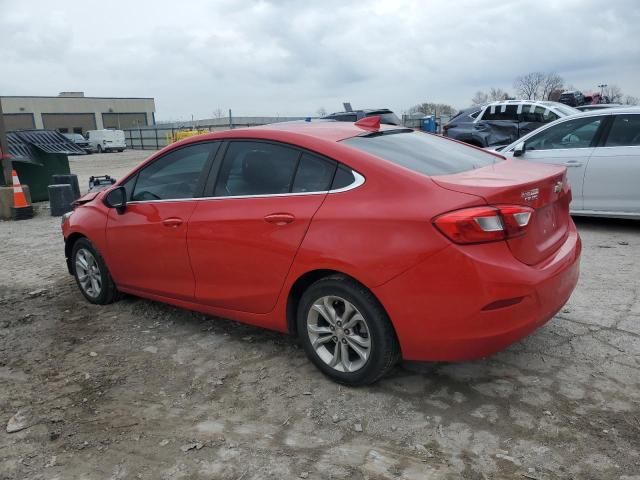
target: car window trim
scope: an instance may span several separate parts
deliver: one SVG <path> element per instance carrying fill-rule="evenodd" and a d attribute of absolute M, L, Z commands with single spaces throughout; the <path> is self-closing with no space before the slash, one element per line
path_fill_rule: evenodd
<path fill-rule="evenodd" d="M 357 172 L 347 167 L 347 169 L 354 175 L 354 181 L 349 185 L 337 189 L 309 192 L 299 192 L 268 194 L 245 195 L 227 196 L 207 196 L 184 199 L 171 199 L 149 200 L 135 201 L 127 202 L 127 204 L 157 203 L 162 202 L 206 201 L 213 200 L 241 199 L 258 198 L 281 197 L 319 195 L 323 195 L 341 193 L 349 191 L 359 187 L 366 182 L 365 177 Z"/>
<path fill-rule="evenodd" d="M 284 142 L 265 139 L 243 138 L 234 138 L 232 139 L 223 140 L 222 148 L 220 148 L 214 160 L 206 182 L 202 198 L 209 199 L 255 198 L 261 198 L 279 196 L 294 196 L 335 193 L 339 193 L 353 189 L 358 187 L 365 183 L 365 177 L 361 174 L 350 167 L 341 162 L 314 151 L 300 147 L 296 145 Z M 336 164 L 330 185 L 331 186 L 340 166 L 342 166 L 352 173 L 354 177 L 354 181 L 350 184 L 339 189 L 331 189 L 319 191 L 307 192 L 292 192 L 273 194 L 224 196 L 215 196 L 215 188 L 225 156 L 231 142 L 249 142 L 270 144 L 294 149 L 299 152 L 296 168 L 292 177 L 289 190 L 291 190 L 295 181 L 295 177 L 302 158 L 305 153 Z"/>

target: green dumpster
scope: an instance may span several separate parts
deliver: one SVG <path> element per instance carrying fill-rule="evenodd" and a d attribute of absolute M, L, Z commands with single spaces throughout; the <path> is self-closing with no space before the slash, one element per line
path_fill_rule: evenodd
<path fill-rule="evenodd" d="M 68 155 L 81 155 L 86 153 L 58 132 L 46 130 L 21 130 L 23 131 L 8 132 L 7 136 L 13 167 L 17 172 L 20 182 L 29 186 L 32 202 L 48 201 L 48 187 L 51 183 L 53 174 L 70 174 Z"/>

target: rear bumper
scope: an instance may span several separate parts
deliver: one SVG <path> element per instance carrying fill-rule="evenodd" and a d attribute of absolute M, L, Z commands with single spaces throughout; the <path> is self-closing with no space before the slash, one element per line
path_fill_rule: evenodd
<path fill-rule="evenodd" d="M 569 234 L 564 243 L 554 254 L 539 265 L 528 266 L 516 260 L 504 242 L 463 247 L 454 245 L 373 290 L 392 320 L 399 339 L 404 359 L 427 361 L 456 361 L 482 358 L 497 352 L 524 337 L 550 320 L 568 300 L 578 281 L 581 241 L 572 221 Z M 521 299 L 518 303 L 501 308 L 485 309 L 493 303 L 509 299 Z"/>

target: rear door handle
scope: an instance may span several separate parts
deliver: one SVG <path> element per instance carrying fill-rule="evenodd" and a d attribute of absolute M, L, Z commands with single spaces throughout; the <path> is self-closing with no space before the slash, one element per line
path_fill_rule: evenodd
<path fill-rule="evenodd" d="M 583 163 L 578 161 L 572 160 L 570 160 L 566 162 L 563 164 L 567 167 L 579 167 L 583 165 Z"/>
<path fill-rule="evenodd" d="M 169 218 L 162 221 L 162 222 L 165 227 L 171 227 L 176 228 L 180 226 L 183 222 L 183 220 L 179 218 Z"/>
<path fill-rule="evenodd" d="M 287 213 L 274 213 L 265 216 L 264 219 L 266 222 L 278 225 L 285 225 L 293 222 L 295 219 L 294 215 Z"/>

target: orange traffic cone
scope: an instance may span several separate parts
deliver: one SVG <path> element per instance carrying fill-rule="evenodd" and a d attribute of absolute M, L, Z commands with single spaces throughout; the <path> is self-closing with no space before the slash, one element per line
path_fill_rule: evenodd
<path fill-rule="evenodd" d="M 14 204 L 11 210 L 13 219 L 16 220 L 29 219 L 33 217 L 33 207 L 28 203 L 18 178 L 15 168 L 12 173 Z"/>

